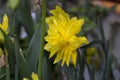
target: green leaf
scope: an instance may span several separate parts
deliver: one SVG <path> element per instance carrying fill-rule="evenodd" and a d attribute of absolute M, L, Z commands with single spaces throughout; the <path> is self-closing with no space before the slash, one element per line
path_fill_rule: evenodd
<path fill-rule="evenodd" d="M 18 80 L 18 64 L 16 64 L 15 67 L 15 80 Z"/>
<path fill-rule="evenodd" d="M 92 30 L 94 28 L 95 28 L 96 25 L 94 21 L 88 21 L 90 22 L 86 22 L 83 28 L 84 31 L 86 32 Z"/>
<path fill-rule="evenodd" d="M 9 65 L 6 65 L 6 80 L 10 80 L 10 76 Z"/>
<path fill-rule="evenodd" d="M 16 64 L 18 68 L 18 72 L 20 77 L 20 80 L 22 80 L 24 77 L 29 78 L 30 78 L 31 74 L 25 59 L 23 55 L 22 51 L 20 51 L 20 49 L 17 37 L 15 35 L 15 44 L 14 45 L 16 57 Z"/>
<path fill-rule="evenodd" d="M 71 7 L 67 9 L 69 12 L 77 12 L 78 11 L 78 7 L 74 6 L 75 7 Z"/>
<path fill-rule="evenodd" d="M 10 19 L 9 30 L 10 28 L 9 34 L 10 36 L 14 36 L 14 34 L 15 34 L 19 35 L 20 31 L 20 28 L 21 24 L 19 20 L 17 19 L 16 15 L 13 15 L 15 16 Z"/>
<path fill-rule="evenodd" d="M 85 63 L 88 70 L 89 75 L 90 79 L 90 80 L 94 80 L 94 70 L 88 63 L 84 54 L 83 57 Z"/>
<path fill-rule="evenodd" d="M 77 78 L 74 73 L 75 68 L 72 66 L 66 67 L 68 66 L 64 66 L 63 69 L 65 73 L 64 76 L 69 80 L 77 80 Z M 73 75 L 74 75 L 74 76 L 73 77 Z M 62 78 L 63 78 L 63 77 L 62 76 Z"/>
<path fill-rule="evenodd" d="M 112 50 L 111 46 L 110 46 L 108 54 L 107 53 L 107 58 L 104 70 L 102 74 L 102 79 L 106 80 L 110 80 L 111 79 L 112 80 L 111 69 L 112 71 L 112 61 L 113 59 Z"/>
<path fill-rule="evenodd" d="M 96 13 L 97 9 L 97 7 L 90 7 L 90 8 L 89 12 L 93 14 Z"/>
<path fill-rule="evenodd" d="M 44 57 L 43 60 L 43 67 L 42 71 L 43 69 L 42 73 L 42 77 L 43 79 L 41 80 L 49 80 L 48 77 L 48 66 L 46 57 Z"/>
<path fill-rule="evenodd" d="M 101 13 L 104 13 L 105 12 L 105 8 L 101 7 L 98 7 L 98 11 Z"/>
<path fill-rule="evenodd" d="M 34 34 L 31 41 L 29 45 L 28 51 L 26 55 L 26 60 L 28 64 L 31 71 L 32 72 L 33 72 L 37 73 L 37 69 L 39 57 L 40 51 L 40 38 L 41 34 L 40 36 L 41 32 L 40 27 L 39 27 Z"/>
<path fill-rule="evenodd" d="M 5 40 L 5 47 L 7 51 L 8 55 L 8 60 L 10 67 L 10 72 L 13 73 L 14 73 L 15 65 L 15 61 L 16 63 L 15 59 L 14 46 L 11 39 L 10 39 L 8 35 L 7 35 L 1 30 L 3 33 Z"/>
<path fill-rule="evenodd" d="M 5 78 L 6 74 L 6 66 L 4 66 L 0 68 L 0 80 L 4 80 L 2 79 Z"/>
<path fill-rule="evenodd" d="M 86 20 L 87 18 L 86 22 L 83 27 L 81 31 L 79 31 L 81 32 L 76 35 L 79 36 L 83 36 L 84 35 L 89 31 L 95 28 L 96 26 L 95 22 L 93 21 L 89 21 L 89 19 L 87 17 Z"/>
<path fill-rule="evenodd" d="M 29 0 L 20 0 L 20 5 L 17 11 L 17 17 L 20 22 L 21 22 L 25 29 L 28 35 L 29 41 L 30 41 L 34 32 L 33 23 L 31 16 L 30 2 Z"/>
<path fill-rule="evenodd" d="M 85 13 L 85 8 L 80 7 L 79 10 L 80 13 Z"/>
<path fill-rule="evenodd" d="M 91 20 L 86 16 L 80 16 L 78 17 L 84 19 L 85 22 L 89 22 Z"/>
<path fill-rule="evenodd" d="M 80 54 L 79 48 L 78 51 L 78 55 L 79 59 L 78 57 L 79 61 L 80 71 L 80 80 L 84 80 L 84 74 L 83 76 L 84 70 L 84 63 L 85 65 L 84 56 L 83 58 L 84 54 Z"/>
<path fill-rule="evenodd" d="M 3 79 L 6 75 L 6 73 L 0 75 L 0 80 L 4 80 Z"/>

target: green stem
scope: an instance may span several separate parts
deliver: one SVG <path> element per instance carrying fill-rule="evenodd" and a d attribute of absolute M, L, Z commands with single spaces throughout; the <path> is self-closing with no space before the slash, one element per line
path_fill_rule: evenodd
<path fill-rule="evenodd" d="M 87 67 L 89 74 L 90 80 L 94 80 L 94 74 L 87 61 L 84 54 L 83 53 L 83 57 Z"/>
<path fill-rule="evenodd" d="M 105 37 L 104 33 L 105 35 L 102 23 L 102 16 L 98 16 L 98 24 L 101 36 L 102 40 L 105 42 L 106 42 Z"/>
<path fill-rule="evenodd" d="M 46 0 L 42 0 L 42 21 L 41 32 L 41 36 L 40 43 L 41 41 L 40 50 L 39 62 L 38 67 L 38 75 L 40 80 L 42 80 L 42 64 L 43 60 L 44 48 L 43 49 L 44 45 L 45 41 L 44 42 L 45 32 L 45 25 L 46 11 Z"/>
<path fill-rule="evenodd" d="M 6 80 L 10 80 L 10 74 L 9 69 L 9 65 L 6 65 Z"/>
<path fill-rule="evenodd" d="M 98 24 L 101 36 L 103 44 L 102 45 L 105 55 L 104 67 L 103 65 L 104 68 L 102 74 L 102 79 L 100 80 L 106 80 L 107 76 L 106 78 L 107 71 L 107 67 L 108 63 L 107 65 L 108 61 L 108 54 L 109 48 L 108 50 L 108 45 L 105 39 L 104 31 L 102 23 L 102 15 L 98 17 Z"/>
<path fill-rule="evenodd" d="M 78 80 L 84 80 L 83 71 L 84 73 L 84 64 L 83 57 L 83 53 L 82 55 L 79 49 L 77 50 L 78 52 L 79 58 L 80 70 L 80 79 Z"/>

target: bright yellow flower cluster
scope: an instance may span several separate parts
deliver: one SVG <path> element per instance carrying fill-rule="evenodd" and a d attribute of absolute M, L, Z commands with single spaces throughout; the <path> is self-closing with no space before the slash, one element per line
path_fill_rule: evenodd
<path fill-rule="evenodd" d="M 80 32 L 82 27 L 84 23 L 84 19 L 77 19 L 76 17 L 70 18 L 68 14 L 62 10 L 59 6 L 56 6 L 56 9 L 52 10 L 50 10 L 50 13 L 54 15 L 53 16 L 47 17 L 46 21 L 48 25 L 48 34 L 45 38 L 45 39 L 47 42 L 47 43 L 44 48 L 45 50 L 50 51 L 50 55 L 49 58 L 50 58 L 55 55 L 56 55 L 56 57 L 54 61 L 54 63 L 56 63 L 61 60 L 62 60 L 62 67 L 66 62 L 67 66 L 69 66 L 70 60 L 71 60 L 74 65 L 75 66 L 76 66 L 77 50 L 79 48 L 84 44 L 88 44 L 88 39 L 87 41 L 86 37 L 77 37 L 76 35 Z"/>
<path fill-rule="evenodd" d="M 5 14 L 3 18 L 3 22 L 1 24 L 0 22 L 0 27 L 7 35 L 8 33 L 8 18 L 6 14 Z M 4 37 L 1 31 L 0 32 L 0 42 L 3 43 L 4 43 Z"/>
<path fill-rule="evenodd" d="M 39 80 L 38 77 L 38 75 L 33 72 L 32 71 L 32 76 L 31 74 L 32 80 Z M 24 80 L 28 80 L 30 79 L 24 78 L 22 79 Z"/>

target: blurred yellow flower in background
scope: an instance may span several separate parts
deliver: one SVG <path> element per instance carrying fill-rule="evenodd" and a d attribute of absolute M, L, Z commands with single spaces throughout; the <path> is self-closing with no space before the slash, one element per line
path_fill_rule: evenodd
<path fill-rule="evenodd" d="M 3 52 L 3 51 L 0 47 L 0 58 L 2 56 Z"/>
<path fill-rule="evenodd" d="M 0 22 L 0 27 L 7 35 L 8 33 L 8 16 L 5 14 L 3 18 L 3 22 L 1 24 Z"/>
<path fill-rule="evenodd" d="M 97 50 L 97 48 L 93 47 L 89 48 L 87 48 L 86 51 L 86 59 L 88 63 L 89 64 L 93 64 L 94 63 L 96 69 L 98 69 L 100 65 L 99 57 L 98 53 L 99 54 Z"/>
<path fill-rule="evenodd" d="M 81 37 L 75 36 L 79 33 L 80 33 L 82 27 L 84 23 L 84 19 L 77 19 L 76 17 L 70 18 L 68 14 L 62 10 L 59 6 L 56 6 L 56 9 L 52 10 L 50 10 L 50 13 L 54 15 L 49 17 L 48 18 L 47 16 L 46 21 L 48 25 L 48 34 L 45 38 L 45 39 L 47 42 L 47 43 L 44 48 L 45 50 L 50 51 L 50 55 L 49 58 L 50 58 L 55 55 L 56 55 L 56 57 L 54 61 L 54 63 L 56 63 L 60 61 L 61 60 L 62 60 L 62 64 L 61 64 L 62 66 L 66 63 L 68 67 L 71 59 L 74 66 L 76 66 L 77 50 L 79 48 L 84 44 L 88 44 L 88 41 L 86 37 Z"/>
<path fill-rule="evenodd" d="M 33 72 L 32 71 L 32 76 L 31 74 L 32 80 L 39 80 L 38 77 L 38 75 Z M 22 79 L 24 80 L 28 80 L 30 79 L 24 78 Z"/>
<path fill-rule="evenodd" d="M 3 22 L 1 23 L 0 24 L 0 29 L 2 29 L 7 35 L 8 33 L 8 18 L 6 14 L 5 14 L 3 18 Z M 2 32 L 0 30 L 0 43 L 4 43 L 4 37 Z"/>

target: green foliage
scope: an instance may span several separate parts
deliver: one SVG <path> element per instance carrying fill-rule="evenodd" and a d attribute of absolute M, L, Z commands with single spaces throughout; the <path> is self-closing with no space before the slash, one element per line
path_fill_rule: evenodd
<path fill-rule="evenodd" d="M 93 30 L 91 29 L 95 28 L 96 25 L 94 21 L 88 21 L 90 22 L 86 22 L 83 28 L 83 31 L 87 32 L 88 31 Z"/>
<path fill-rule="evenodd" d="M 43 74 L 42 79 L 43 80 L 48 80 L 49 79 L 48 70 L 48 65 L 46 57 L 44 57 L 43 59 L 42 72 L 42 76 Z"/>
<path fill-rule="evenodd" d="M 28 48 L 26 55 L 26 60 L 28 64 L 31 71 L 32 72 L 37 72 L 37 67 L 39 58 L 40 50 L 40 38 L 41 34 L 40 36 L 41 31 L 40 27 L 39 27 L 34 34 Z"/>
<path fill-rule="evenodd" d="M 6 80 L 10 80 L 10 74 L 9 67 L 10 66 L 6 65 Z"/>
<path fill-rule="evenodd" d="M 103 8 L 96 6 L 91 5 L 88 0 L 85 0 L 84 4 L 72 3 L 69 4 L 69 0 L 63 0 L 62 2 L 67 5 L 63 5 L 64 9 L 72 16 L 76 16 L 80 18 L 84 18 L 85 22 L 79 34 L 76 35 L 81 36 L 88 36 L 94 41 L 90 41 L 88 45 L 84 45 L 80 48 L 78 49 L 77 60 L 77 64 L 76 69 L 73 65 L 70 60 L 70 67 L 66 66 L 66 65 L 62 67 L 60 66 L 61 62 L 56 63 L 58 64 L 53 64 L 53 60 L 55 57 L 48 59 L 48 52 L 45 52 L 43 48 L 45 43 L 44 38 L 46 31 L 47 27 L 45 23 L 45 17 L 49 15 L 48 11 L 49 7 L 46 11 L 46 4 L 48 4 L 55 2 L 54 0 L 49 0 L 46 2 L 44 2 L 45 0 L 42 1 L 42 10 L 41 7 L 38 13 L 36 10 L 36 14 L 41 16 L 40 17 L 36 16 L 38 18 L 38 23 L 36 23 L 36 19 L 32 19 L 31 15 L 32 11 L 31 7 L 36 6 L 31 3 L 31 0 L 9 0 L 8 3 L 7 9 L 2 12 L 0 10 L 0 18 L 2 14 L 3 16 L 3 12 L 6 12 L 9 16 L 9 35 L 5 34 L 0 28 L 1 33 L 4 35 L 5 43 L 0 44 L 0 48 L 3 52 L 4 53 L 2 54 L 6 56 L 8 60 L 8 64 L 3 65 L 5 66 L 0 67 L 0 80 L 23 80 L 23 78 L 27 78 L 31 80 L 31 73 L 33 72 L 37 74 L 40 79 L 41 80 L 85 80 L 87 76 L 90 80 L 95 80 L 95 72 L 97 72 L 101 75 L 99 80 L 108 80 L 112 79 L 113 74 L 112 69 L 112 61 L 113 59 L 112 50 L 110 47 L 108 42 L 106 41 L 104 36 L 101 15 L 105 17 L 109 12 L 114 12 L 116 5 L 108 9 Z M 89 54 L 86 53 L 86 50 L 91 47 L 95 47 L 100 52 L 96 53 L 97 55 L 97 61 L 100 57 L 100 62 L 98 63 L 95 58 L 94 58 L 90 56 L 91 63 L 90 64 L 87 60 Z M 25 28 L 24 29 L 27 34 L 27 36 L 23 38 L 20 37 L 22 33 L 21 31 L 21 27 Z M 93 31 L 97 29 L 95 28 L 100 28 L 98 29 L 100 33 L 100 34 L 93 33 L 95 32 Z M 95 63 L 100 64 L 98 69 L 95 68 Z M 97 35 L 97 37 L 94 37 L 99 41 L 96 41 L 93 39 L 93 35 Z M 88 74 L 86 77 L 86 71 L 85 71 L 86 69 Z M 0 4 L 5 1 L 1 0 Z M 101 37 L 100 39 L 98 36 L 99 34 Z M 96 21 L 98 17 L 98 21 L 96 23 Z M 36 25 L 38 26 L 36 29 Z M 42 16 L 41 14 L 42 11 Z M 0 56 L 1 58 L 1 53 Z"/>
<path fill-rule="evenodd" d="M 6 74 L 6 67 L 4 66 L 0 68 L 0 79 L 1 79 L 5 78 Z"/>
<path fill-rule="evenodd" d="M 19 74 L 20 76 L 19 75 L 20 79 L 23 79 L 25 76 L 26 78 L 30 78 L 30 75 L 31 75 L 30 71 L 26 62 L 26 61 L 21 50 L 20 50 L 19 43 L 18 43 L 18 38 L 15 36 L 15 43 L 14 42 L 15 56 L 16 56 L 16 68 L 18 68 L 16 69 L 18 72 L 17 74 Z M 18 69 L 18 70 L 17 69 Z M 16 75 L 17 76 L 17 75 Z"/>
<path fill-rule="evenodd" d="M 20 21 L 20 24 L 21 22 L 24 27 L 28 35 L 28 37 L 29 41 L 30 41 L 34 32 L 33 23 L 31 16 L 30 5 L 30 4 L 29 0 L 20 0 L 20 5 L 16 12 L 17 19 Z"/>
<path fill-rule="evenodd" d="M 13 73 L 14 72 L 16 60 L 14 60 L 15 58 L 14 45 L 12 42 L 12 40 L 3 32 L 4 33 L 5 43 L 5 47 L 8 53 L 8 59 L 10 67 L 10 72 Z"/>

